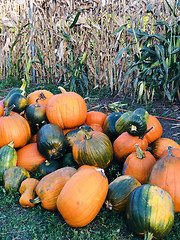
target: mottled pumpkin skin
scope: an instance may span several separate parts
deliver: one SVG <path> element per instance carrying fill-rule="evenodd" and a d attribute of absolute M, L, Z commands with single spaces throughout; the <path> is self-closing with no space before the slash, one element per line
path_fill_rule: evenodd
<path fill-rule="evenodd" d="M 31 136 L 31 130 L 29 125 L 26 119 L 21 116 L 17 113 L 13 113 L 13 114 L 6 116 L 2 116 L 0 119 L 0 147 L 1 147 L 8 144 L 12 141 L 14 142 L 14 147 L 17 148 L 24 146 L 30 140 Z"/>
<path fill-rule="evenodd" d="M 11 167 L 15 167 L 17 162 L 17 153 L 13 146 L 14 146 L 14 143 L 13 142 L 9 144 L 4 146 L 0 149 L 0 183 L 3 179 L 3 175 L 5 171 Z"/>
<path fill-rule="evenodd" d="M 75 160 L 78 164 L 79 166 L 84 165 L 89 165 L 99 167 L 105 169 L 113 159 L 113 149 L 111 141 L 109 139 L 105 134 L 98 131 L 91 131 L 93 132 L 89 132 L 89 133 L 91 137 L 90 139 L 86 139 L 85 135 L 81 137 L 76 140 L 72 147 L 72 150 L 73 156 Z"/>
<path fill-rule="evenodd" d="M 107 197 L 106 198 L 106 207 L 110 209 L 110 210 L 112 209 L 117 212 L 123 212 L 125 211 L 129 195 L 136 187 L 141 186 L 141 184 L 138 180 L 131 176 L 125 175 L 126 176 L 122 176 L 118 177 L 109 184 Z"/>
<path fill-rule="evenodd" d="M 174 205 L 171 196 L 165 191 L 157 186 L 152 185 L 148 184 L 145 184 L 134 189 L 130 194 L 128 200 L 126 211 L 127 221 L 128 225 L 132 231 L 138 234 L 147 236 L 149 234 L 153 234 L 153 237 L 158 238 L 162 238 L 167 235 L 170 231 L 173 225 L 174 221 Z M 151 237 L 146 239 L 152 239 Z"/>
<path fill-rule="evenodd" d="M 56 202 L 58 196 L 66 183 L 77 171 L 75 168 L 69 167 L 63 167 L 65 168 L 61 168 L 45 176 L 41 179 L 36 188 L 36 193 L 39 197 L 41 201 L 41 206 L 46 209 L 51 211 L 55 211 L 57 208 Z"/>
<path fill-rule="evenodd" d="M 147 183 L 156 185 L 160 187 L 169 193 L 173 200 L 175 208 L 175 212 L 180 212 L 180 157 L 168 156 L 163 157 L 156 162 L 153 166 L 149 174 L 149 176 L 147 180 Z"/>
<path fill-rule="evenodd" d="M 108 181 L 107 177 L 103 174 L 102 169 L 98 170 L 91 168 L 85 168 L 82 170 L 80 170 L 75 174 L 72 177 L 66 184 L 59 195 L 57 201 L 57 207 L 60 213 L 66 222 L 68 224 L 73 227 L 82 227 L 90 223 L 96 217 L 102 206 L 105 200 L 107 194 L 108 188 Z"/>
<path fill-rule="evenodd" d="M 11 167 L 5 171 L 3 177 L 5 189 L 7 191 L 13 189 L 14 189 L 18 190 L 20 186 L 21 182 L 27 178 L 30 178 L 30 174 L 29 173 L 25 168 L 19 167 L 15 166 L 17 167 Z"/>
<path fill-rule="evenodd" d="M 73 128 L 79 126 L 83 124 L 86 118 L 87 114 L 87 107 L 85 102 L 83 98 L 78 94 L 74 92 L 64 92 L 66 93 L 62 93 L 54 95 L 48 102 L 46 110 L 46 114 L 48 119 L 50 123 L 56 124 L 62 128 L 63 129 L 69 128 Z"/>

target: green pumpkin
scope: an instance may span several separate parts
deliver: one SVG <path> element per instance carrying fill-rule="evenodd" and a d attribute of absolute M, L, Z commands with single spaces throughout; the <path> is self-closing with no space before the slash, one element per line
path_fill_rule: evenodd
<path fill-rule="evenodd" d="M 120 135 L 124 132 L 126 131 L 125 126 L 126 120 L 132 113 L 132 111 L 128 111 L 128 112 L 123 113 L 119 119 L 115 122 L 115 129 L 118 135 Z"/>
<path fill-rule="evenodd" d="M 17 160 L 17 153 L 15 149 L 14 148 L 14 142 L 12 142 L 7 145 L 3 146 L 0 150 L 0 181 L 4 180 L 3 179 L 4 172 L 11 167 L 16 166 Z"/>
<path fill-rule="evenodd" d="M 15 93 L 11 95 L 8 103 L 8 107 L 12 106 L 13 104 L 14 106 L 13 111 L 19 113 L 20 113 L 25 110 L 25 109 L 27 105 L 27 98 L 20 93 Z"/>
<path fill-rule="evenodd" d="M 55 160 L 45 160 L 39 167 L 38 171 L 44 176 L 52 172 L 56 171 L 56 170 L 61 168 L 62 167 L 60 162 Z"/>
<path fill-rule="evenodd" d="M 132 231 L 140 235 L 144 235 L 144 239 L 149 240 L 153 238 L 162 238 L 168 234 L 172 228 L 174 221 L 174 206 L 173 201 L 170 195 L 165 191 L 159 187 L 154 185 L 146 184 L 134 189 L 130 194 L 128 200 L 126 211 L 127 221 L 128 225 Z"/>
<path fill-rule="evenodd" d="M 21 94 L 22 90 L 21 92 L 20 88 L 13 88 L 7 95 L 4 100 L 4 103 L 3 101 L 4 106 L 8 106 L 10 97 L 14 94 L 17 93 Z"/>
<path fill-rule="evenodd" d="M 15 166 L 17 167 L 11 167 L 4 172 L 3 178 L 4 182 L 4 186 L 6 191 L 16 189 L 14 190 L 18 190 L 23 180 L 27 179 L 25 178 L 30 178 L 30 174 L 29 173 L 25 168 L 19 167 Z"/>
<path fill-rule="evenodd" d="M 149 119 L 149 115 L 147 111 L 146 110 L 142 108 L 138 108 L 126 119 L 125 128 L 128 133 L 133 136 L 143 136 L 145 133 L 147 129 L 147 124 Z"/>
<path fill-rule="evenodd" d="M 123 175 L 125 176 L 120 176 L 118 177 L 109 184 L 107 197 L 106 198 L 106 208 L 112 210 L 112 209 L 117 212 L 123 212 L 125 211 L 129 195 L 136 187 L 141 186 L 141 184 L 137 179 L 133 177 L 128 175 Z"/>
<path fill-rule="evenodd" d="M 110 116 L 109 114 L 105 120 L 103 128 L 103 132 L 108 136 L 111 141 L 112 142 L 116 141 L 115 140 L 119 135 L 120 134 L 116 131 L 115 126 L 116 121 L 121 117 L 123 113 L 121 112 L 117 112 L 115 113 L 111 113 Z"/>
<path fill-rule="evenodd" d="M 71 152 L 70 153 L 66 153 L 59 161 L 60 161 L 62 167 L 72 167 L 77 169 L 79 166 L 75 160 L 74 161 L 73 154 Z"/>
<path fill-rule="evenodd" d="M 94 131 L 88 132 L 84 130 L 85 135 L 82 136 L 77 139 L 74 143 L 72 147 L 72 150 L 73 156 L 75 160 L 79 166 L 84 165 L 88 165 L 98 167 L 104 169 L 110 164 L 113 158 L 113 147 L 111 142 L 107 135 L 103 133 L 98 131 Z"/>
<path fill-rule="evenodd" d="M 68 147 L 68 143 L 66 138 L 64 135 L 63 131 L 58 125 L 49 123 L 50 124 L 46 124 L 40 128 L 40 129 L 37 133 L 37 147 L 42 156 L 43 156 L 48 160 L 57 159 L 63 157 L 66 152 Z"/>
<path fill-rule="evenodd" d="M 38 98 L 35 104 L 31 104 L 26 107 L 25 112 L 25 117 L 28 121 L 32 127 L 38 126 L 39 128 L 42 127 L 43 123 L 43 121 L 47 122 L 46 111 L 46 106 L 44 105 L 42 105 L 38 103 Z"/>

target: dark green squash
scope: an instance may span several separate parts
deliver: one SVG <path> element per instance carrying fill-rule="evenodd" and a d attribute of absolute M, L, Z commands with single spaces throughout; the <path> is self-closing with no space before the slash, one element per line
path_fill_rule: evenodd
<path fill-rule="evenodd" d="M 74 143 L 72 147 L 72 150 L 73 156 L 75 160 L 79 166 L 84 165 L 88 165 L 97 167 L 105 169 L 110 163 L 112 161 L 113 157 L 113 147 L 111 142 L 107 135 L 103 133 L 98 131 L 94 131 L 88 132 L 84 130 L 85 135 L 82 136 L 77 139 Z"/>
<path fill-rule="evenodd" d="M 120 135 L 124 132 L 126 131 L 125 126 L 126 120 L 132 113 L 132 111 L 128 111 L 128 112 L 123 113 L 120 118 L 119 117 L 115 124 L 115 128 L 116 132 Z"/>
<path fill-rule="evenodd" d="M 37 133 L 37 147 L 42 156 L 49 160 L 52 159 L 57 159 L 63 157 L 67 150 L 68 144 L 66 137 L 64 135 L 63 131 L 58 125 L 49 123 L 50 124 L 46 124 L 40 128 L 40 129 Z"/>
<path fill-rule="evenodd" d="M 144 235 L 144 239 L 149 240 L 153 238 L 162 238 L 167 235 L 170 231 L 173 225 L 174 221 L 174 206 L 173 201 L 170 195 L 165 191 L 159 187 L 154 185 L 149 184 L 145 184 L 134 189 L 130 194 L 128 200 L 126 211 L 127 221 L 128 225 L 132 231 L 140 235 Z"/>
<path fill-rule="evenodd" d="M 30 178 L 30 175 L 28 171 L 24 168 L 15 166 L 16 167 L 11 167 L 4 172 L 3 178 L 4 182 L 4 186 L 6 191 L 16 189 L 14 190 L 18 190 L 20 186 L 21 182 L 27 178 Z"/>
<path fill-rule="evenodd" d="M 79 167 L 79 166 L 75 160 L 74 159 L 72 152 L 68 153 L 67 153 L 59 160 L 60 162 L 62 167 L 72 167 L 76 169 Z"/>
<path fill-rule="evenodd" d="M 50 173 L 55 171 L 56 170 L 61 168 L 61 164 L 60 161 L 54 160 L 45 160 L 39 167 L 38 171 L 44 176 Z"/>
<path fill-rule="evenodd" d="M 10 168 L 11 167 L 16 166 L 17 160 L 17 153 L 15 149 L 14 148 L 14 142 L 9 143 L 8 145 L 4 145 L 0 150 L 0 183 L 3 179 L 3 175 L 5 171 L 6 170 Z"/>
<path fill-rule="evenodd" d="M 7 95 L 4 100 L 3 104 L 5 105 L 3 106 L 8 106 L 9 100 L 11 96 L 15 93 L 17 93 L 21 94 L 22 90 L 21 92 L 20 88 L 13 88 Z"/>
<path fill-rule="evenodd" d="M 147 129 L 147 124 L 149 119 L 149 115 L 147 111 L 146 110 L 142 108 L 138 108 L 127 118 L 125 124 L 125 128 L 128 133 L 133 136 L 143 136 L 145 133 Z"/>
<path fill-rule="evenodd" d="M 109 184 L 108 191 L 105 204 L 106 204 L 106 208 L 112 210 L 112 209 L 117 212 L 123 212 L 125 211 L 129 195 L 136 187 L 141 186 L 141 183 L 135 178 L 131 176 L 127 175 L 123 176 L 120 176 L 118 177 Z"/>
<path fill-rule="evenodd" d="M 13 104 L 15 105 L 13 109 L 14 112 L 20 113 L 25 110 L 25 109 L 27 105 L 27 98 L 20 93 L 15 93 L 11 95 L 9 99 L 8 106 L 9 107 L 13 105 Z"/>
<path fill-rule="evenodd" d="M 37 99 L 35 104 L 31 104 L 26 107 L 25 112 L 25 117 L 28 121 L 32 127 L 39 126 L 37 127 L 41 128 L 43 124 L 43 121 L 47 122 L 46 111 L 46 105 L 40 104 L 38 103 L 38 99 Z"/>
<path fill-rule="evenodd" d="M 112 142 L 116 141 L 115 140 L 119 135 L 120 134 L 116 131 L 115 126 L 116 121 L 121 117 L 123 113 L 121 112 L 114 112 L 116 113 L 111 113 L 110 116 L 109 114 L 105 120 L 103 128 L 103 132 L 108 136 L 111 141 Z"/>

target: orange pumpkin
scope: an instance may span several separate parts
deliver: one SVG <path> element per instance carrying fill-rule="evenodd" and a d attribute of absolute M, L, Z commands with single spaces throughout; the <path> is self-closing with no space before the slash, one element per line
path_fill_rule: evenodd
<path fill-rule="evenodd" d="M 169 146 L 174 147 L 180 149 L 180 145 L 176 142 L 173 140 L 169 138 L 160 138 L 158 139 L 151 144 L 150 145 L 152 149 L 152 151 L 151 149 L 152 153 L 156 159 L 159 159 L 162 154 L 164 150 L 168 150 L 168 148 Z"/>
<path fill-rule="evenodd" d="M 49 101 L 47 105 L 46 112 L 47 117 L 50 123 L 52 123 L 56 124 L 62 128 L 62 129 L 69 128 L 73 128 L 79 126 L 83 124 L 86 118 L 87 112 L 87 107 L 85 102 L 83 98 L 78 94 L 74 92 L 66 92 L 64 88 L 59 87 L 62 92 L 62 93 L 54 95 Z"/>
<path fill-rule="evenodd" d="M 31 203 L 36 204 L 41 202 L 41 206 L 46 209 L 51 211 L 55 211 L 57 208 L 57 204 L 56 204 L 58 196 L 66 183 L 77 171 L 75 168 L 71 167 L 63 167 L 43 177 L 39 182 L 37 186 L 35 191 L 38 196 L 37 198 L 33 199 L 30 200 Z"/>
<path fill-rule="evenodd" d="M 19 202 L 21 206 L 26 208 L 33 207 L 36 205 L 32 203 L 29 200 L 34 198 L 35 196 L 35 189 L 37 185 L 40 182 L 36 179 L 32 178 L 26 178 L 26 179 L 22 181 L 20 186 L 19 191 L 21 195 L 20 200 L 19 198 Z"/>
<path fill-rule="evenodd" d="M 156 140 L 162 136 L 163 130 L 162 126 L 158 119 L 154 116 L 153 115 L 149 115 L 149 120 L 147 124 L 147 130 L 151 130 L 146 133 L 146 137 L 148 141 L 148 144 L 155 141 Z"/>
<path fill-rule="evenodd" d="M 59 195 L 57 199 L 57 207 L 60 213 L 66 222 L 68 224 L 73 227 L 82 227 L 88 224 L 96 217 L 102 206 L 105 200 L 108 190 L 108 179 L 104 174 L 102 169 L 98 170 L 89 168 L 79 171 L 75 174 L 72 177 L 66 184 Z"/>
<path fill-rule="evenodd" d="M 148 142 L 145 136 L 144 137 L 134 136 L 131 135 L 127 132 L 123 132 L 114 142 L 113 144 L 114 154 L 116 160 L 121 163 L 124 163 L 126 157 L 131 153 L 136 151 L 135 145 L 138 144 L 138 145 L 142 150 L 146 150 L 148 145 Z"/>
<path fill-rule="evenodd" d="M 37 90 L 35 91 L 34 91 L 27 96 L 27 105 L 34 104 L 35 104 L 37 99 L 38 99 L 38 103 L 41 104 L 47 105 L 47 104 L 49 100 L 53 95 L 54 94 L 47 90 Z"/>
<path fill-rule="evenodd" d="M 30 140 L 31 136 L 31 130 L 29 125 L 26 119 L 21 116 L 17 113 L 13 113 L 10 115 L 9 116 L 11 109 L 8 110 L 10 111 L 6 111 L 6 115 L 1 117 L 0 118 L 0 147 L 1 147 L 8 144 L 13 141 L 14 143 L 14 147 L 16 148 L 24 146 Z"/>
<path fill-rule="evenodd" d="M 180 148 L 177 148 L 171 147 L 171 151 L 174 156 L 176 157 L 180 157 Z M 160 156 L 160 158 L 165 157 L 163 156 L 168 156 L 169 152 L 167 148 L 166 150 L 164 150 Z"/>
<path fill-rule="evenodd" d="M 41 163 L 45 161 L 45 159 L 39 152 L 37 148 L 37 143 L 29 143 L 17 151 L 17 165 L 18 167 L 22 167 L 29 171 L 36 171 L 38 167 L 39 167 Z"/>
<path fill-rule="evenodd" d="M 135 146 L 136 148 L 136 152 L 132 152 L 127 158 L 124 163 L 122 171 L 123 176 L 124 175 L 129 175 L 134 177 L 135 178 L 142 184 L 146 183 L 147 178 L 152 167 L 156 162 L 156 161 L 153 155 L 148 151 L 142 151 L 140 147 L 136 144 Z"/>
<path fill-rule="evenodd" d="M 4 115 L 4 107 L 0 105 L 0 117 Z"/>
<path fill-rule="evenodd" d="M 91 111 L 87 113 L 87 116 L 84 124 L 85 124 L 93 128 L 93 130 L 103 132 L 103 128 L 105 120 L 107 117 L 107 115 L 105 113 L 97 111 Z"/>
<path fill-rule="evenodd" d="M 173 200 L 175 209 L 175 212 L 180 212 L 180 176 L 179 172 L 180 168 L 180 157 L 176 157 L 172 154 L 171 149 L 172 148 L 168 147 L 169 152 L 168 156 L 165 156 L 159 159 L 153 166 L 149 174 L 149 176 L 147 180 L 147 183 L 155 185 L 160 187 L 170 194 Z"/>

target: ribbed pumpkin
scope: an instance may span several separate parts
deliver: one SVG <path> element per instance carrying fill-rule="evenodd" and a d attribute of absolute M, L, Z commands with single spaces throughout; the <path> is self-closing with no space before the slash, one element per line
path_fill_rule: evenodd
<path fill-rule="evenodd" d="M 87 107 L 85 102 L 83 98 L 78 94 L 74 92 L 66 92 L 61 86 L 60 89 L 62 93 L 54 95 L 49 101 L 47 105 L 46 112 L 47 117 L 50 123 L 52 123 L 56 124 L 62 128 L 62 129 L 69 128 L 73 128 L 79 126 L 83 124 L 86 118 L 87 114 Z"/>
<path fill-rule="evenodd" d="M 30 143 L 21 148 L 17 151 L 17 166 L 22 167 L 28 170 L 29 171 L 36 171 L 41 163 L 45 161 L 45 157 L 43 157 L 40 153 L 37 148 L 37 143 Z"/>
<path fill-rule="evenodd" d="M 25 178 L 27 179 L 23 180 L 20 186 L 19 191 L 21 195 L 20 200 L 19 198 L 19 202 L 21 206 L 27 208 L 36 206 L 34 205 L 36 204 L 32 204 L 29 200 L 34 198 L 35 196 L 35 189 L 37 185 L 40 182 L 37 179 L 33 178 Z"/>
<path fill-rule="evenodd" d="M 49 160 L 52 159 L 57 159 L 61 157 L 65 154 L 67 150 L 68 144 L 67 140 L 62 130 L 58 125 L 49 123 L 50 124 L 46 124 L 40 128 L 40 129 L 37 133 L 37 146 L 38 150 L 41 154 L 43 156 L 47 159 Z"/>
<path fill-rule="evenodd" d="M 11 109 L 10 107 L 9 111 L 6 111 L 6 115 L 1 117 L 0 118 L 0 147 L 1 147 L 8 144 L 13 141 L 14 143 L 14 147 L 16 148 L 24 146 L 30 140 L 31 136 L 31 130 L 27 120 L 17 113 L 14 113 L 10 115 L 9 116 Z"/>
<path fill-rule="evenodd" d="M 135 147 L 136 143 L 142 150 L 146 150 L 148 145 L 148 144 L 147 140 L 145 136 L 144 137 L 134 136 L 131 135 L 127 132 L 123 132 L 114 142 L 113 144 L 114 154 L 116 160 L 121 163 L 124 163 L 126 157 L 131 153 L 136 151 Z"/>
<path fill-rule="evenodd" d="M 83 130 L 85 134 L 85 135 L 82 136 L 75 141 L 72 147 L 72 150 L 73 156 L 78 165 L 89 165 L 99 167 L 105 169 L 113 159 L 113 149 L 112 144 L 108 137 L 104 133 L 97 131 L 87 132 L 84 128 Z"/>
<path fill-rule="evenodd" d="M 69 167 L 65 167 L 60 169 L 59 169 L 43 177 L 39 182 L 35 190 L 38 197 L 34 199 L 31 199 L 30 202 L 34 204 L 41 203 L 41 206 L 46 209 L 51 211 L 55 211 L 57 209 L 57 205 L 56 204 L 58 196 L 66 183 L 77 171 L 75 168 Z"/>
<path fill-rule="evenodd" d="M 112 114 L 108 115 L 104 122 L 103 131 L 109 138 L 112 141 L 110 142 L 114 142 L 114 140 L 119 136 L 119 132 L 118 134 L 115 128 L 115 124 L 118 119 L 122 116 L 122 112 L 116 112 L 114 113 L 110 113 Z"/>
<path fill-rule="evenodd" d="M 24 168 L 15 166 L 16 167 L 11 167 L 4 172 L 3 178 L 4 182 L 4 186 L 6 191 L 11 190 L 13 189 L 18 190 L 21 184 L 21 182 L 27 178 L 30 178 L 30 175 L 28 171 Z"/>
<path fill-rule="evenodd" d="M 85 124 L 86 124 L 92 128 L 94 129 L 92 130 L 103 132 L 103 130 L 104 122 L 107 117 L 108 116 L 104 113 L 99 111 L 89 111 L 87 114 L 86 121 L 85 119 Z"/>
<path fill-rule="evenodd" d="M 147 124 L 147 130 L 148 132 L 146 133 L 146 137 L 148 141 L 148 145 L 149 144 L 152 142 L 153 142 L 162 136 L 163 130 L 162 126 L 158 119 L 154 116 L 149 114 L 149 120 Z M 149 130 L 151 131 L 148 131 Z"/>
<path fill-rule="evenodd" d="M 147 180 L 147 183 L 156 185 L 160 187 L 166 191 L 170 194 L 173 200 L 175 208 L 175 212 L 180 212 L 180 172 L 179 174 L 180 168 L 180 157 L 175 157 L 172 153 L 170 147 L 169 148 L 169 152 L 168 156 L 165 156 L 158 160 L 153 166 L 149 174 L 149 176 Z"/>
<path fill-rule="evenodd" d="M 177 148 L 171 147 L 171 151 L 174 156 L 176 157 L 180 157 L 180 148 Z M 164 150 L 160 156 L 160 158 L 165 157 L 163 156 L 168 156 L 169 152 L 169 150 L 167 149 L 165 150 Z"/>
<path fill-rule="evenodd" d="M 57 199 L 57 207 L 60 213 L 66 222 L 68 224 L 73 227 L 82 227 L 90 223 L 96 217 L 102 206 L 105 200 L 107 194 L 108 188 L 108 180 L 104 173 L 102 169 L 99 170 L 87 168 L 89 169 L 84 169 L 79 171 L 75 174 L 72 177 L 66 184 L 59 195 Z"/>
<path fill-rule="evenodd" d="M 169 138 L 160 138 L 156 140 L 151 144 L 150 145 L 152 149 L 151 151 L 153 155 L 154 155 L 156 159 L 159 159 L 162 154 L 164 150 L 168 150 L 168 148 L 169 146 L 174 147 L 180 149 L 180 145 L 176 142 L 173 140 Z"/>
<path fill-rule="evenodd" d="M 10 168 L 11 167 L 12 167 L 16 166 L 17 160 L 17 153 L 15 149 L 14 148 L 14 142 L 12 142 L 7 145 L 3 146 L 0 150 L 0 181 L 4 180 L 3 179 L 3 175 L 5 171 L 6 170 Z"/>
<path fill-rule="evenodd" d="M 124 176 L 120 176 L 118 177 L 109 184 L 107 197 L 106 198 L 106 208 L 112 210 L 112 209 L 117 212 L 123 212 L 125 211 L 129 195 L 136 187 L 141 186 L 141 184 L 138 180 L 131 176 L 126 175 Z"/>
<path fill-rule="evenodd" d="M 47 104 L 49 100 L 53 95 L 54 94 L 50 92 L 50 91 L 42 89 L 43 90 L 37 90 L 30 93 L 27 97 L 28 102 L 27 103 L 28 105 L 33 104 L 35 104 L 37 99 L 38 99 L 39 104 L 42 104 L 47 105 Z"/>
<path fill-rule="evenodd" d="M 147 178 L 152 167 L 156 162 L 156 161 L 153 155 L 148 151 L 142 151 L 140 147 L 136 144 L 135 146 L 136 148 L 136 152 L 132 152 L 127 158 L 124 163 L 122 171 L 123 176 L 124 175 L 130 175 L 137 179 L 141 184 L 147 183 L 146 182 Z"/>
<path fill-rule="evenodd" d="M 174 205 L 171 196 L 167 192 L 160 188 L 160 187 L 148 184 L 145 184 L 134 189 L 130 194 L 128 200 L 126 211 L 127 221 L 128 225 L 132 231 L 136 233 L 144 236 L 144 240 L 150 240 L 154 238 L 162 238 L 168 234 L 172 228 L 174 221 Z"/>
<path fill-rule="evenodd" d="M 132 111 L 128 111 L 128 112 L 123 113 L 119 119 L 118 118 L 115 124 L 115 128 L 116 132 L 120 135 L 127 130 L 125 130 L 125 125 L 127 118 L 131 115 L 132 115 L 133 112 Z"/>

